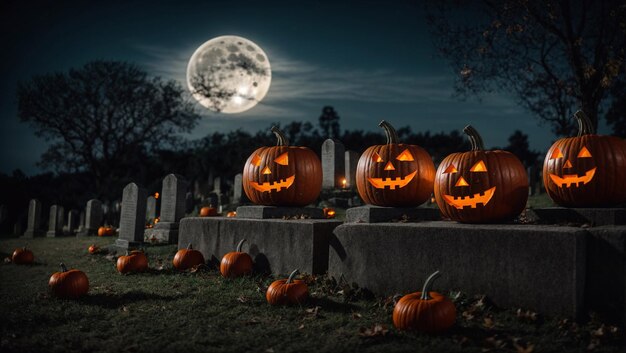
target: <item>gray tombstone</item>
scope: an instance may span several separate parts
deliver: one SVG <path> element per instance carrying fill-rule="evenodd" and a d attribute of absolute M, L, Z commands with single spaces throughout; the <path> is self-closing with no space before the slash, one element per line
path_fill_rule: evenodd
<path fill-rule="evenodd" d="M 40 201 L 36 199 L 32 199 L 29 204 L 28 219 L 27 224 L 27 228 L 22 237 L 31 238 L 43 235 L 43 231 L 40 229 L 41 225 L 41 210 L 42 206 Z"/>
<path fill-rule="evenodd" d="M 243 200 L 243 186 L 242 181 L 243 177 L 242 173 L 240 173 L 235 175 L 233 186 L 233 203 L 236 204 L 240 204 Z"/>
<path fill-rule="evenodd" d="M 345 185 L 346 188 L 356 188 L 356 182 L 355 178 L 356 174 L 356 170 L 360 156 L 359 152 L 351 151 L 345 151 L 345 174 L 344 172 L 346 182 Z"/>
<path fill-rule="evenodd" d="M 87 202 L 85 212 L 85 223 L 83 229 L 77 233 L 77 236 L 86 236 L 97 235 L 98 229 L 102 224 L 103 218 L 103 210 L 101 201 L 96 199 L 92 199 Z"/>
<path fill-rule="evenodd" d="M 69 235 L 74 235 L 79 225 L 79 214 L 78 210 L 73 209 L 68 212 L 67 223 L 67 231 Z"/>
<path fill-rule="evenodd" d="M 154 220 L 157 216 L 157 199 L 153 196 L 148 196 L 147 200 L 146 201 L 146 222 L 149 223 L 153 223 Z"/>
<path fill-rule="evenodd" d="M 54 205 L 50 207 L 50 209 L 48 226 L 48 230 L 46 234 L 47 237 L 56 237 L 62 235 L 62 231 L 64 218 L 64 208 L 58 205 Z"/>
<path fill-rule="evenodd" d="M 77 233 L 82 232 L 85 227 L 85 211 L 83 210 L 84 211 L 80 211 L 78 221 L 78 226 L 76 231 Z"/>
<path fill-rule="evenodd" d="M 213 192 L 215 192 L 219 194 L 221 193 L 221 177 L 215 177 L 213 183 Z"/>
<path fill-rule="evenodd" d="M 323 181 L 322 185 L 324 189 L 342 188 L 342 181 L 344 177 L 345 169 L 344 165 L 345 161 L 345 156 L 344 154 L 345 150 L 343 144 L 337 140 L 327 139 L 322 145 L 322 156 L 321 163 L 322 161 Z"/>
<path fill-rule="evenodd" d="M 193 210 L 194 204 L 193 193 L 191 192 L 187 192 L 185 196 L 185 214 L 188 214 L 192 212 Z"/>
<path fill-rule="evenodd" d="M 130 248 L 135 248 L 141 245 L 143 241 L 145 224 L 146 210 L 147 193 L 146 189 L 140 187 L 134 183 L 130 183 L 123 189 L 123 193 L 120 222 L 119 236 L 115 243 L 115 247 L 119 249 L 126 250 Z"/>
<path fill-rule="evenodd" d="M 160 218 L 159 222 L 152 228 L 145 231 L 145 238 L 149 239 L 154 242 L 176 244 L 178 240 L 178 223 L 185 214 L 186 202 L 186 198 L 188 183 L 184 177 L 174 174 L 169 174 L 163 180 L 161 197 Z"/>

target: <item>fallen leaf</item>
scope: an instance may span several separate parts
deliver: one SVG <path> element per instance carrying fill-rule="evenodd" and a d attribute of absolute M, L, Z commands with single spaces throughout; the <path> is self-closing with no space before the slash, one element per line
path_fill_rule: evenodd
<path fill-rule="evenodd" d="M 273 348 L 269 348 L 265 350 L 265 352 L 270 353 L 274 353 L 274 352 Z"/>
<path fill-rule="evenodd" d="M 306 325 L 302 324 L 297 328 L 300 330 L 304 329 L 306 327 L 304 326 Z"/>
<path fill-rule="evenodd" d="M 388 331 L 389 331 L 385 325 L 379 324 L 375 324 L 372 328 L 368 328 L 364 327 L 359 328 L 359 335 L 362 337 L 373 337 L 382 336 L 380 337 L 387 335 Z"/>
<path fill-rule="evenodd" d="M 352 318 L 354 319 L 358 319 L 362 318 L 362 315 L 360 313 L 354 312 L 352 314 Z"/>
<path fill-rule="evenodd" d="M 12 261 L 13 260 L 9 257 L 5 257 L 4 259 L 4 263 L 11 263 Z"/>
<path fill-rule="evenodd" d="M 242 295 L 238 297 L 237 300 L 242 303 L 244 303 L 248 302 L 248 298 Z"/>
<path fill-rule="evenodd" d="M 484 327 L 489 329 L 494 327 L 495 325 L 495 324 L 494 320 L 490 317 L 484 317 L 483 321 L 483 325 Z"/>

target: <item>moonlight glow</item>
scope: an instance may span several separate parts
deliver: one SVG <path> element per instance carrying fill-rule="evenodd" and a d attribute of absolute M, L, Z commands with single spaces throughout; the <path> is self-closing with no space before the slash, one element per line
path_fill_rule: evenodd
<path fill-rule="evenodd" d="M 236 36 L 220 36 L 207 41 L 196 50 L 190 59 L 187 70 L 187 84 L 194 98 L 202 105 L 216 112 L 231 113 L 240 113 L 253 107 L 264 98 L 269 88 L 271 80 L 271 70 L 268 57 L 262 49 L 250 40 Z"/>

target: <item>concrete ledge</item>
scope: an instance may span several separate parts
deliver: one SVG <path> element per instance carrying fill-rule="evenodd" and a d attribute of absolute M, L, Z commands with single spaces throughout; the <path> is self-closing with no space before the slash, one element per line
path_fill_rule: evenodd
<path fill-rule="evenodd" d="M 521 307 L 535 310 L 543 313 L 578 318 L 583 312 L 583 292 L 585 285 L 585 247 L 588 233 L 582 228 L 528 225 L 471 225 L 438 221 L 436 222 L 367 224 L 347 223 L 336 228 L 330 241 L 329 274 L 338 278 L 341 274 L 350 282 L 354 282 L 380 295 L 388 295 L 418 291 L 427 275 L 438 269 L 443 273 L 435 285 L 435 290 L 460 290 L 467 293 L 484 293 L 498 305 L 505 307 Z"/>
<path fill-rule="evenodd" d="M 587 241 L 587 264 L 585 294 L 585 308 L 600 314 L 603 320 L 622 325 L 626 324 L 626 226 L 603 226 L 599 227 L 588 228 L 589 235 Z"/>
<path fill-rule="evenodd" d="M 323 209 L 310 207 L 283 207 L 269 206 L 253 205 L 251 206 L 241 206 L 236 209 L 237 214 L 236 218 L 257 219 L 278 219 L 298 217 L 298 218 L 317 219 L 325 219 Z"/>
<path fill-rule="evenodd" d="M 396 221 L 432 221 L 441 220 L 441 215 L 439 209 L 431 208 L 423 208 L 413 207 L 409 208 L 387 207 L 383 207 L 371 205 L 350 208 L 346 210 L 346 222 L 351 223 L 359 222 L 362 223 L 376 223 Z"/>
<path fill-rule="evenodd" d="M 328 258 L 329 240 L 333 230 L 342 223 L 334 220 L 314 220 L 310 219 L 298 220 L 263 220 L 217 217 L 195 217 L 185 218 L 180 221 L 178 248 L 185 248 L 190 242 L 197 249 L 201 251 L 205 257 L 215 263 L 219 262 L 225 253 L 235 250 L 237 243 L 243 238 L 247 239 L 242 251 L 248 252 L 253 258 L 256 271 L 277 274 L 286 274 L 298 267 L 303 272 L 318 274 L 324 274 L 328 268 Z"/>
<path fill-rule="evenodd" d="M 593 226 L 612 225 L 622 225 L 626 224 L 626 208 L 576 208 L 554 207 L 529 209 L 528 213 L 531 220 L 544 224 L 556 224 L 575 223 L 582 224 L 587 223 Z"/>
<path fill-rule="evenodd" d="M 157 243 L 170 244 L 174 244 L 178 243 L 179 223 L 177 222 L 159 222 L 152 228 L 145 229 L 144 234 L 144 241 L 152 241 Z"/>

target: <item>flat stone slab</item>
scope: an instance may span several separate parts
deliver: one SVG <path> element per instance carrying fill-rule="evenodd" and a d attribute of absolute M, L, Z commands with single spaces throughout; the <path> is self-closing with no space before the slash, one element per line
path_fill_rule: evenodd
<path fill-rule="evenodd" d="M 626 224 L 626 208 L 576 208 L 554 207 L 543 208 L 529 209 L 529 220 L 544 224 L 587 223 L 593 226 L 612 225 L 622 225 Z"/>
<path fill-rule="evenodd" d="M 351 223 L 375 223 L 399 221 L 432 221 L 441 220 L 441 215 L 439 210 L 434 208 L 426 208 L 412 207 L 408 208 L 390 207 L 385 207 L 370 205 L 350 208 L 346 210 L 346 222 Z"/>
<path fill-rule="evenodd" d="M 496 305 L 513 308 L 518 307 L 534 310 L 542 313 L 577 318 L 582 314 L 585 283 L 586 240 L 589 233 L 582 228 L 535 225 L 470 225 L 453 222 L 436 221 L 417 223 L 383 223 L 377 224 L 347 223 L 336 228 L 334 232 L 336 236 L 330 240 L 329 274 L 338 279 L 342 274 L 348 282 L 355 282 L 379 295 L 404 294 L 419 291 L 428 274 L 440 269 L 442 276 L 435 284 L 434 291 L 460 290 L 465 293 L 486 294 Z"/>
<path fill-rule="evenodd" d="M 325 217 L 322 209 L 310 207 L 282 207 L 270 206 L 252 205 L 250 206 L 243 206 L 237 207 L 237 218 L 258 219 L 273 219 L 294 218 L 296 217 L 310 219 L 324 219 Z"/>
<path fill-rule="evenodd" d="M 314 274 L 324 274 L 328 268 L 329 240 L 333 231 L 342 222 L 334 220 L 318 220 L 310 219 L 288 220 L 266 219 L 261 220 L 219 217 L 192 217 L 184 218 L 180 221 L 178 249 L 186 248 L 188 244 L 192 242 L 194 248 L 202 252 L 206 259 L 214 263 L 219 263 L 224 254 L 235 250 L 236 246 L 241 239 L 247 239 L 242 250 L 249 253 L 255 262 L 255 271 L 260 272 L 278 274 L 287 274 L 297 268 L 302 272 Z"/>

